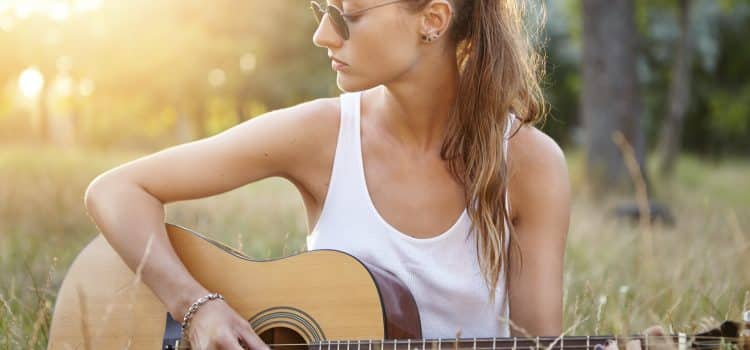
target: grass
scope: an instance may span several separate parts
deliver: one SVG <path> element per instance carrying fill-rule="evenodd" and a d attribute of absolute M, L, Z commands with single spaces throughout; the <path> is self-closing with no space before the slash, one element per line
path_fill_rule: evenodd
<path fill-rule="evenodd" d="M 574 195 L 567 246 L 564 279 L 564 327 L 571 334 L 604 334 L 637 332 L 649 325 L 662 324 L 670 331 L 694 332 L 705 324 L 727 319 L 739 320 L 742 309 L 750 309 L 750 271 L 744 258 L 750 255 L 750 161 L 741 159 L 713 162 L 686 155 L 681 158 L 673 182 L 654 179 L 659 198 L 670 205 L 677 219 L 676 227 L 653 226 L 649 231 L 653 241 L 652 254 L 645 249 L 646 229 L 613 219 L 608 209 L 623 199 L 595 200 L 588 194 L 579 152 L 567 151 Z M 88 150 L 0 145 L 0 349 L 44 349 L 56 293 L 73 258 L 98 233 L 82 206 L 85 187 L 97 174 L 141 155 L 136 153 L 105 153 Z M 305 249 L 306 220 L 301 198 L 290 183 L 279 179 L 269 179 L 213 197 L 167 205 L 167 220 L 213 236 L 257 259 L 280 257 Z"/>

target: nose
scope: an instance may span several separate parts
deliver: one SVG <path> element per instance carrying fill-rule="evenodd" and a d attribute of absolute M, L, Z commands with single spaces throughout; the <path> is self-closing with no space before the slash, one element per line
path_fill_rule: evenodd
<path fill-rule="evenodd" d="M 342 46 L 344 41 L 342 37 L 337 33 L 327 13 L 322 19 L 315 32 L 313 36 L 313 41 L 314 45 L 324 48 L 338 48 Z"/>

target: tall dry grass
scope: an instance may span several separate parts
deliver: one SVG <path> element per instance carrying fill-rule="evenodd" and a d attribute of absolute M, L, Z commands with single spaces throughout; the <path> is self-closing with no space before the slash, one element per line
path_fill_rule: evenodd
<path fill-rule="evenodd" d="M 566 254 L 564 282 L 564 328 L 571 334 L 620 334 L 636 332 L 652 324 L 661 324 L 671 331 L 691 332 L 719 320 L 739 318 L 741 310 L 750 308 L 750 271 L 747 260 L 750 252 L 750 161 L 738 159 L 715 162 L 685 156 L 681 158 L 674 181 L 668 182 L 654 178 L 654 188 L 649 190 L 671 206 L 677 218 L 676 227 L 650 226 L 650 249 L 644 249 L 643 227 L 616 220 L 609 213 L 609 208 L 625 198 L 594 200 L 586 187 L 580 155 L 574 151 L 567 151 L 574 196 Z M 83 194 L 87 184 L 99 173 L 141 155 L 73 149 L 66 150 L 43 147 L 0 145 L 0 349 L 44 349 L 56 293 L 73 258 L 96 233 L 83 208 Z M 281 179 L 269 179 L 214 197 L 172 204 L 167 207 L 167 220 L 213 236 L 257 259 L 278 257 L 304 250 L 306 228 L 304 210 L 299 196 L 292 185 Z"/>

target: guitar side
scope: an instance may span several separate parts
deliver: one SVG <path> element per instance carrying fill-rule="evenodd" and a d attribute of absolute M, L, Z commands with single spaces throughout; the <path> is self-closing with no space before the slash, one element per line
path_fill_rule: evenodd
<path fill-rule="evenodd" d="M 322 340 L 345 339 L 395 339 L 422 338 L 416 303 L 406 287 L 392 274 L 362 262 L 348 254 L 333 250 L 316 250 L 274 260 L 255 261 L 222 244 L 182 227 L 166 223 L 168 236 L 180 259 L 194 277 L 208 289 L 223 294 L 229 304 L 249 321 L 256 332 L 269 344 L 282 342 L 311 343 Z M 165 331 L 170 322 L 165 307 L 125 264 L 100 234 L 82 250 L 69 269 L 58 294 L 50 330 L 48 349 L 92 349 L 104 346 L 135 349 L 164 348 Z"/>

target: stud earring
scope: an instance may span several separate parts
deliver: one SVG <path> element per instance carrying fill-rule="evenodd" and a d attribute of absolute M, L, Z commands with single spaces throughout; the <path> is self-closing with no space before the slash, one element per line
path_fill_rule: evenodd
<path fill-rule="evenodd" d="M 439 33 L 431 33 L 429 36 L 425 34 L 422 35 L 422 40 L 426 42 L 431 42 L 435 40 L 439 35 Z"/>

